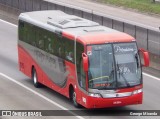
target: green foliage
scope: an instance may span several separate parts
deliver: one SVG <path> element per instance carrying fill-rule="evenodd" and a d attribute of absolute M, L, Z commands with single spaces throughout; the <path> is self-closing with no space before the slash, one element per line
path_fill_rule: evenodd
<path fill-rule="evenodd" d="M 95 1 L 102 2 L 108 4 L 110 4 L 126 8 L 131 8 L 139 11 L 142 12 L 157 14 L 159 14 L 160 16 L 160 3 L 154 3 L 153 0 L 97 0 Z"/>

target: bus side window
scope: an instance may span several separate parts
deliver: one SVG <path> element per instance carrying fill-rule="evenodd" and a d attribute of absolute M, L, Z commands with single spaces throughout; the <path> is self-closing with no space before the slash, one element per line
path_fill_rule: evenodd
<path fill-rule="evenodd" d="M 19 32 L 18 30 L 19 34 L 19 40 L 22 40 L 23 42 L 24 38 L 24 22 L 23 21 L 19 21 Z"/>
<path fill-rule="evenodd" d="M 86 89 L 86 75 L 84 71 L 83 72 L 82 58 L 82 54 L 84 51 L 84 46 L 81 44 L 77 42 L 76 45 L 76 60 L 77 74 L 78 80 L 80 87 L 82 87 L 85 91 Z"/>
<path fill-rule="evenodd" d="M 28 43 L 34 46 L 35 46 L 35 27 L 33 25 L 29 24 L 28 27 Z"/>
<path fill-rule="evenodd" d="M 25 25 L 25 29 L 26 39 L 26 43 L 32 44 L 30 43 L 32 42 L 31 39 L 32 27 L 30 24 L 26 23 Z"/>
<path fill-rule="evenodd" d="M 49 42 L 48 47 L 50 53 L 54 55 L 55 53 L 55 34 L 51 32 L 49 35 L 49 40 L 48 38 Z"/>
<path fill-rule="evenodd" d="M 44 40 L 43 36 L 44 34 L 44 30 L 40 29 L 37 29 L 36 32 L 36 41 L 37 47 L 43 50 L 44 48 Z"/>
<path fill-rule="evenodd" d="M 53 34 L 53 37 L 54 41 L 52 45 L 54 51 L 54 55 L 58 56 L 59 43 L 59 40 L 57 35 L 55 34 Z"/>
<path fill-rule="evenodd" d="M 34 46 L 36 46 L 36 27 L 32 25 L 32 31 L 30 39 L 31 39 L 31 44 Z"/>
<path fill-rule="evenodd" d="M 64 39 L 65 52 L 64 55 L 65 55 L 65 59 L 66 59 L 74 63 L 74 40 L 66 39 Z"/>
<path fill-rule="evenodd" d="M 46 31 L 46 34 L 44 36 L 44 44 L 45 46 L 44 47 L 45 51 L 51 54 L 54 54 L 53 45 L 54 40 L 53 33 L 49 31 Z"/>
<path fill-rule="evenodd" d="M 23 38 L 24 42 L 28 43 L 28 23 L 25 23 L 24 26 L 24 40 Z"/>
<path fill-rule="evenodd" d="M 58 42 L 58 46 L 57 44 L 58 48 L 58 56 L 62 58 L 64 58 L 65 50 L 64 46 L 65 48 L 64 43 L 65 42 L 63 38 L 59 37 L 58 36 L 59 41 Z"/>

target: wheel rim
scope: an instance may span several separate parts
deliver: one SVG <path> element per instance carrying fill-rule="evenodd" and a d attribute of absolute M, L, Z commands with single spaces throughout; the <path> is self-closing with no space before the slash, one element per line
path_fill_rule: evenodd
<path fill-rule="evenodd" d="M 37 83 L 37 79 L 36 72 L 34 72 L 34 78 L 33 76 L 34 82 L 35 85 Z"/>
<path fill-rule="evenodd" d="M 73 100 L 74 104 L 77 104 L 76 99 L 76 94 L 77 93 L 73 92 Z"/>

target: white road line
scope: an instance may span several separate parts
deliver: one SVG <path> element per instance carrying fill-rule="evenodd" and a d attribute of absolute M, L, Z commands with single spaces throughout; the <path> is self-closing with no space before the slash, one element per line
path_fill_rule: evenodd
<path fill-rule="evenodd" d="M 29 91 L 40 97 L 54 105 L 62 109 L 62 110 L 66 110 L 73 115 L 80 119 L 86 119 L 81 116 L 78 116 L 73 112 L 69 110 L 61 105 L 48 98 L 41 94 L 35 91 L 21 83 L 10 77 L 2 73 L 0 73 L 0 75 L 4 77 L 5 78 L 6 78 L 11 81 L 15 83 Z"/>
<path fill-rule="evenodd" d="M 143 76 L 144 75 L 149 77 L 160 81 L 160 78 L 153 76 L 149 74 L 143 72 Z"/>
<path fill-rule="evenodd" d="M 12 23 L 5 21 L 1 19 L 0 20 L 0 21 L 13 26 L 15 27 L 19 27 L 18 26 Z"/>

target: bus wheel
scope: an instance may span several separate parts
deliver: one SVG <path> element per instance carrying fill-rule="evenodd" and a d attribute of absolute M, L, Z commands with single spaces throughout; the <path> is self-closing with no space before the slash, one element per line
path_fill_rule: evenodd
<path fill-rule="evenodd" d="M 76 97 L 76 93 L 73 89 L 72 92 L 72 101 L 75 107 L 79 108 L 80 106 L 77 102 Z"/>
<path fill-rule="evenodd" d="M 41 85 L 38 81 L 37 74 L 35 69 L 33 69 L 32 72 L 32 78 L 34 86 L 37 88 L 41 87 Z"/>

